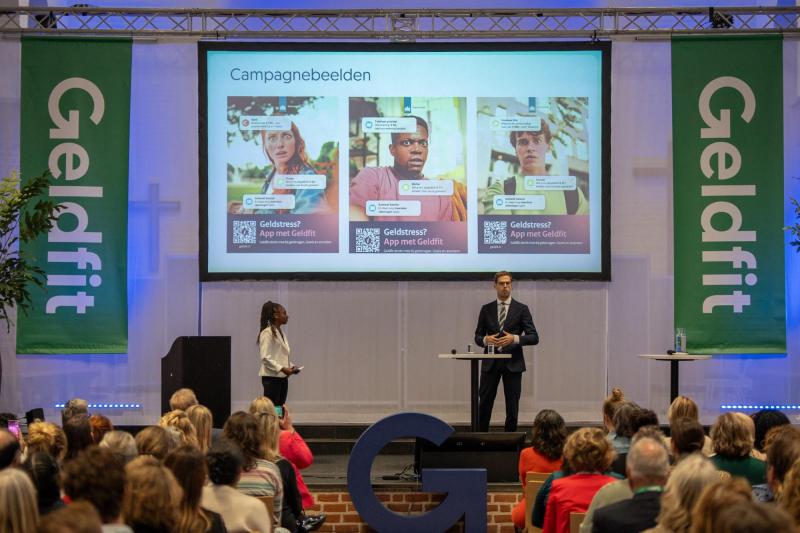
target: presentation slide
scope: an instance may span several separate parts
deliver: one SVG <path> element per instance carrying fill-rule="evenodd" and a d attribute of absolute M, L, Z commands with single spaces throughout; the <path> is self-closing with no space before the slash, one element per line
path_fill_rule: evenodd
<path fill-rule="evenodd" d="M 609 279 L 608 106 L 610 45 L 575 43 L 383 45 L 236 43 L 199 43 L 200 82 L 201 274 L 203 280 L 250 278 L 291 279 L 478 279 L 503 268 L 520 277 Z"/>

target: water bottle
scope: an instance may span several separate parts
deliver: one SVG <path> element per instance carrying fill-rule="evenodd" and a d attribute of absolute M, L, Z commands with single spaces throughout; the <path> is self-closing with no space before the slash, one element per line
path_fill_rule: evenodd
<path fill-rule="evenodd" d="M 679 353 L 686 353 L 686 335 L 685 328 L 676 328 L 675 341 L 675 351 Z"/>

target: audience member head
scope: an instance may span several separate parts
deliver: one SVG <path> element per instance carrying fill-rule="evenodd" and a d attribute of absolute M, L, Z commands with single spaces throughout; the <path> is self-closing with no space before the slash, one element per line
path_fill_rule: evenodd
<path fill-rule="evenodd" d="M 245 460 L 240 448 L 233 442 L 225 438 L 221 438 L 212 444 L 206 456 L 209 480 L 216 485 L 236 485 L 238 481 L 244 465 Z"/>
<path fill-rule="evenodd" d="M 261 396 L 252 401 L 248 411 L 258 419 L 264 438 L 264 446 L 265 458 L 270 461 L 275 461 L 279 455 L 278 449 L 279 445 L 280 429 L 280 421 L 277 415 L 273 402 L 267 397 Z"/>
<path fill-rule="evenodd" d="M 0 428 L 0 469 L 4 469 L 10 466 L 18 466 L 20 459 L 20 453 L 21 449 L 19 441 L 15 435 L 6 429 Z"/>
<path fill-rule="evenodd" d="M 185 444 L 197 447 L 199 448 L 199 444 L 196 430 L 184 410 L 174 410 L 162 416 L 158 425 L 167 429 L 172 428 L 176 430 L 180 438 L 180 444 Z"/>
<path fill-rule="evenodd" d="M 36 492 L 32 482 L 27 474 L 18 468 L 7 468 L 0 471 L 0 531 L 7 532 L 32 532 L 36 530 L 39 517 L 37 505 Z"/>
<path fill-rule="evenodd" d="M 159 426 L 147 426 L 136 434 L 135 441 L 139 455 L 150 455 L 162 461 L 173 448 L 173 440 L 165 429 Z"/>
<path fill-rule="evenodd" d="M 730 507 L 721 509 L 716 522 L 717 531 L 728 533 L 795 533 L 793 521 L 785 511 L 776 506 L 771 506 L 750 500 Z"/>
<path fill-rule="evenodd" d="M 54 423 L 41 421 L 32 423 L 28 427 L 28 453 L 35 451 L 41 451 L 47 453 L 58 460 L 62 460 L 66 454 L 67 446 L 66 436 L 63 430 Z"/>
<path fill-rule="evenodd" d="M 789 425 L 776 426 L 776 427 L 770 431 L 769 446 L 767 448 L 767 481 L 774 494 L 779 495 L 787 473 L 794 463 L 800 460 L 800 430 Z"/>
<path fill-rule="evenodd" d="M 167 533 L 176 530 L 179 518 L 178 510 L 182 497 L 182 491 L 171 471 L 153 457 L 141 456 L 128 463 L 125 468 L 126 488 L 123 499 L 123 515 L 126 523 L 135 530 L 143 529 L 152 532 L 162 532 Z"/>
<path fill-rule="evenodd" d="M 186 411 L 187 416 L 195 428 L 197 435 L 200 450 L 204 453 L 208 450 L 211 442 L 211 438 L 213 422 L 213 417 L 211 411 L 205 406 L 197 404 L 189 407 Z"/>
<path fill-rule="evenodd" d="M 29 454 L 22 466 L 31 479 L 36 490 L 37 499 L 37 503 L 40 514 L 44 514 L 48 510 L 60 499 L 60 470 L 57 461 L 51 456 L 45 452 L 41 451 L 35 451 Z"/>
<path fill-rule="evenodd" d="M 244 470 L 250 470 L 254 468 L 257 460 L 265 458 L 264 443 L 264 438 L 261 426 L 255 416 L 249 413 L 238 411 L 230 416 L 224 425 L 223 430 L 224 436 L 234 442 L 240 448 L 245 460 L 244 465 Z"/>
<path fill-rule="evenodd" d="M 533 424 L 532 435 L 532 446 L 534 450 L 543 455 L 552 461 L 558 460 L 563 454 L 564 445 L 567 435 L 565 423 L 560 414 L 553 410 L 545 409 L 540 411 L 536 416 Z"/>
<path fill-rule="evenodd" d="M 676 460 L 679 460 L 693 453 L 702 451 L 705 440 L 705 434 L 702 425 L 695 419 L 684 417 L 672 419 L 670 428 L 671 438 L 671 442 Z"/>
<path fill-rule="evenodd" d="M 746 479 L 739 477 L 734 477 L 723 480 L 719 480 L 705 487 L 692 511 L 692 518 L 691 533 L 707 533 L 722 531 L 718 526 L 717 522 L 720 512 L 727 507 L 740 505 L 752 501 L 751 488 Z"/>
<path fill-rule="evenodd" d="M 604 424 L 607 430 L 612 431 L 614 430 L 613 419 L 614 414 L 617 408 L 625 401 L 623 391 L 619 388 L 614 387 L 609 396 L 604 400 L 602 408 Z"/>
<path fill-rule="evenodd" d="M 102 533 L 102 525 L 100 517 L 96 509 L 90 503 L 81 501 L 72 503 L 53 512 L 42 518 L 38 529 L 38 533 Z"/>
<path fill-rule="evenodd" d="M 719 417 L 712 427 L 710 436 L 712 441 L 714 451 L 722 457 L 736 458 L 746 456 L 752 451 L 753 435 L 748 424 L 743 417 L 735 413 L 725 413 Z M 745 418 L 749 419 L 745 414 Z"/>
<path fill-rule="evenodd" d="M 125 464 L 138 456 L 138 449 L 134 437 L 129 433 L 125 431 L 114 430 L 105 434 L 98 446 L 102 448 L 107 448 L 113 453 Z"/>
<path fill-rule="evenodd" d="M 78 453 L 93 444 L 91 427 L 88 415 L 84 414 L 77 414 L 68 419 L 65 424 L 63 429 L 66 436 L 67 444 L 67 451 L 64 459 L 69 460 L 77 456 Z"/>
<path fill-rule="evenodd" d="M 786 474 L 785 474 L 781 489 L 778 495 L 778 501 L 782 508 L 786 510 L 792 518 L 796 525 L 800 526 L 800 461 L 795 461 Z"/>
<path fill-rule="evenodd" d="M 605 472 L 612 463 L 614 456 L 613 448 L 600 429 L 584 427 L 577 430 L 568 436 L 564 448 L 564 456 L 573 472 Z"/>
<path fill-rule="evenodd" d="M 210 520 L 201 512 L 200 505 L 203 487 L 206 480 L 207 469 L 204 454 L 196 447 L 184 445 L 170 452 L 165 460 L 164 464 L 174 475 L 183 492 L 179 515 L 178 531 L 207 531 L 211 525 Z"/>
<path fill-rule="evenodd" d="M 95 414 L 89 417 L 89 422 L 91 427 L 92 439 L 95 444 L 99 444 L 105 434 L 113 430 L 113 425 L 109 418 L 101 414 Z"/>
<path fill-rule="evenodd" d="M 631 425 L 634 433 L 638 432 L 640 428 L 652 426 L 658 429 L 659 427 L 659 422 L 657 414 L 653 410 L 640 408 L 631 413 Z"/>
<path fill-rule="evenodd" d="M 667 418 L 671 425 L 674 420 L 680 418 L 688 418 L 699 422 L 699 410 L 697 405 L 691 398 L 684 396 L 677 396 L 670 405 L 667 412 Z"/>
<path fill-rule="evenodd" d="M 772 409 L 765 409 L 754 413 L 751 417 L 754 423 L 755 431 L 755 438 L 754 445 L 757 450 L 762 452 L 766 451 L 765 443 L 764 441 L 767 434 L 772 428 L 790 424 L 790 421 L 786 415 L 780 411 Z"/>
<path fill-rule="evenodd" d="M 199 403 L 193 390 L 189 388 L 181 388 L 174 392 L 170 398 L 169 403 L 171 410 L 181 410 L 185 411 L 190 407 Z"/>
<path fill-rule="evenodd" d="M 655 485 L 664 486 L 669 472 L 669 457 L 663 443 L 648 437 L 643 437 L 637 439 L 632 445 L 626 457 L 626 476 L 630 481 L 631 488 L 635 490 L 642 487 Z"/>
<path fill-rule="evenodd" d="M 719 481 L 719 473 L 709 459 L 700 454 L 694 454 L 687 457 L 677 464 L 669 476 L 661 500 L 661 509 L 657 519 L 657 523 L 661 530 L 679 533 L 687 532 L 692 522 L 692 509 L 705 487 Z"/>
<path fill-rule="evenodd" d="M 612 420 L 617 436 L 627 438 L 631 438 L 638 428 L 634 428 L 635 418 L 641 408 L 633 402 L 627 402 L 627 401 L 618 406 L 615 412 Z"/>
<path fill-rule="evenodd" d="M 81 414 L 84 414 L 88 416 L 88 403 L 86 400 L 79 398 L 73 398 L 68 400 L 64 406 L 61 413 L 62 417 L 62 427 L 65 427 L 67 421 L 74 416 Z"/>
<path fill-rule="evenodd" d="M 124 465 L 120 458 L 108 449 L 96 446 L 92 446 L 83 451 L 75 458 L 64 465 L 62 479 L 64 493 L 73 501 L 84 500 L 90 502 L 98 511 L 103 523 L 112 523 L 119 519 L 125 486 L 125 474 Z"/>

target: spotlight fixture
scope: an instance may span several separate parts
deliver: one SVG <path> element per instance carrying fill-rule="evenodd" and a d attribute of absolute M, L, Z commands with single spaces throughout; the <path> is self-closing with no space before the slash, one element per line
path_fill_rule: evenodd
<path fill-rule="evenodd" d="M 709 7 L 709 22 L 714 29 L 727 29 L 732 27 L 735 21 L 734 16 L 732 15 L 717 11 L 713 7 Z"/>

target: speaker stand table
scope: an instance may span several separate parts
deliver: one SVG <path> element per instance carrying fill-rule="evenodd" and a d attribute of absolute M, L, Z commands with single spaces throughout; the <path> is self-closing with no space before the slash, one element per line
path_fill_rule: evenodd
<path fill-rule="evenodd" d="M 479 360 L 506 359 L 510 359 L 512 354 L 502 353 L 491 354 L 477 353 L 445 353 L 437 355 L 440 359 L 469 360 L 471 363 L 471 380 L 470 393 L 471 397 L 470 401 L 471 411 L 471 431 L 475 432 L 479 431 L 478 427 L 479 383 Z"/>
<path fill-rule="evenodd" d="M 639 358 L 670 362 L 670 405 L 679 394 L 678 390 L 679 386 L 679 363 L 682 361 L 689 361 L 706 360 L 711 359 L 712 355 L 702 354 L 691 354 L 679 352 L 671 355 L 667 354 L 640 354 Z"/>

